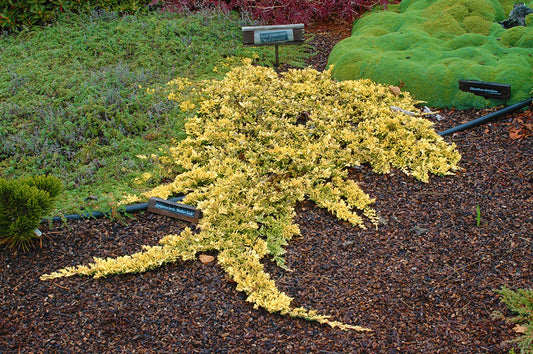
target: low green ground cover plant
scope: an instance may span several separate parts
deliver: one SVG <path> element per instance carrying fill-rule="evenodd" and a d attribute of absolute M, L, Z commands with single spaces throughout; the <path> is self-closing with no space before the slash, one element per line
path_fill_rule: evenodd
<path fill-rule="evenodd" d="M 91 209 L 107 209 L 126 194 L 149 188 L 163 178 L 152 155 L 172 141 L 184 138 L 183 124 L 188 115 L 180 111 L 179 104 L 155 93 L 154 87 L 159 87 L 176 76 L 188 77 L 193 80 L 222 76 L 241 57 L 252 57 L 257 64 L 270 65 L 275 61 L 273 48 L 245 48 L 242 44 L 241 25 L 251 25 L 234 13 L 201 12 L 182 15 L 156 13 L 129 15 L 94 10 L 91 14 L 62 16 L 58 23 L 50 27 L 36 27 L 0 37 L 0 168 L 0 177 L 10 179 L 45 174 L 55 175 L 64 182 L 65 190 L 54 213 L 78 212 L 80 208 Z M 305 46 L 291 46 L 280 51 L 280 61 L 297 66 L 303 66 L 303 59 L 309 55 Z M 139 159 L 137 155 L 146 155 L 148 159 Z"/>
<path fill-rule="evenodd" d="M 328 64 L 333 66 L 334 78 L 343 79 L 369 78 L 376 82 L 401 86 L 417 99 L 426 101 L 432 107 L 479 108 L 519 102 L 528 99 L 533 85 L 533 58 L 531 54 L 533 47 L 533 14 L 526 16 L 526 25 L 505 29 L 497 22 L 505 20 L 514 6 L 515 0 L 403 0 L 398 7 L 368 14 L 354 23 L 352 36 L 336 45 L 330 56 Z M 512 86 L 511 98 L 506 102 L 500 99 L 488 99 L 458 90 L 458 80 L 475 80 L 508 84 Z M 526 2 L 526 6 L 533 7 L 533 2 Z"/>
<path fill-rule="evenodd" d="M 204 213 L 196 232 L 187 227 L 180 235 L 167 235 L 155 246 L 143 245 L 143 251 L 131 255 L 105 259 L 95 258 L 93 264 L 70 267 L 42 276 L 43 280 L 79 274 L 100 277 L 123 273 L 135 273 L 153 269 L 171 261 L 196 259 L 198 252 L 217 251 L 218 262 L 254 306 L 264 308 L 270 312 L 313 320 L 343 329 L 368 330 L 356 325 L 340 323 L 312 310 L 291 307 L 291 297 L 278 290 L 275 283 L 265 271 L 261 260 L 268 256 L 281 267 L 286 267 L 283 259 L 284 249 L 292 237 L 299 234 L 299 227 L 294 221 L 296 203 L 308 199 L 357 227 L 377 226 L 379 218 L 371 205 L 374 200 L 347 176 L 350 167 L 368 164 L 376 173 L 388 173 L 394 168 L 425 182 L 429 181 L 430 174 L 449 175 L 456 169 L 460 157 L 453 144 L 449 145 L 433 129 L 429 120 L 395 111 L 391 106 L 415 112 L 414 101 L 407 93 L 393 94 L 387 86 L 377 85 L 368 80 L 339 82 L 331 78 L 331 70 L 321 73 L 312 69 L 292 70 L 280 76 L 270 68 L 253 66 L 249 62 L 226 73 L 224 80 L 210 80 L 194 83 L 185 78 L 172 80 L 168 86 L 168 98 L 179 101 L 182 109 L 195 113 L 185 124 L 187 138 L 172 148 L 161 162 L 172 171 L 177 166 L 186 172 L 178 174 L 172 182 L 157 187 L 142 196 L 132 196 L 128 202 L 153 196 L 163 198 L 184 193 L 184 203 L 198 207 Z"/>
<path fill-rule="evenodd" d="M 133 14 L 138 12 L 147 10 L 150 0 L 50 0 L 0 0 L 0 30 L 8 30 L 13 31 L 26 27 L 30 27 L 38 25 L 44 25 L 53 23 L 61 14 L 68 13 L 85 13 L 89 12 L 93 9 L 99 9 L 107 11 L 113 11 Z"/>

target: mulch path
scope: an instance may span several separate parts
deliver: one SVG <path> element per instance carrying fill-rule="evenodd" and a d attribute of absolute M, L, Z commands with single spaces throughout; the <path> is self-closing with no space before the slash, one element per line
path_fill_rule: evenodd
<path fill-rule="evenodd" d="M 320 324 L 255 310 L 225 277 L 217 263 L 179 262 L 146 273 L 98 279 L 77 277 L 40 282 L 39 276 L 64 267 L 90 262 L 93 257 L 114 257 L 139 251 L 142 244 L 154 244 L 166 234 L 180 232 L 186 223 L 147 213 L 135 214 L 134 219 L 113 220 L 107 219 L 69 222 L 67 226 L 42 224 L 44 236 L 38 247 L 27 252 L 0 249 L 0 353 L 138 352 L 229 353 L 243 352 L 396 353 L 506 352 L 513 347 L 508 341 L 517 336 L 512 325 L 491 316 L 494 311 L 510 314 L 494 290 L 504 285 L 513 289 L 533 287 L 533 192 L 533 137 L 530 130 L 533 114 L 531 109 L 445 138 L 456 143 L 462 156 L 461 169 L 455 176 L 433 177 L 427 185 L 396 171 L 387 175 L 377 175 L 365 167 L 352 170 L 352 177 L 376 200 L 375 207 L 386 222 L 378 229 L 360 230 L 340 221 L 307 201 L 297 207 L 297 220 L 303 234 L 287 247 L 286 263 L 293 272 L 286 272 L 266 261 L 266 267 L 280 288 L 294 298 L 294 305 L 315 309 L 342 322 L 370 327 L 372 332 L 339 331 Z M 331 46 L 350 32 L 325 26 L 312 28 L 317 34 L 312 43 L 320 53 L 309 64 L 323 70 Z M 443 121 L 435 121 L 435 130 L 441 131 L 489 112 L 477 110 L 442 110 Z M 479 227 L 476 221 L 478 204 L 481 217 Z"/>

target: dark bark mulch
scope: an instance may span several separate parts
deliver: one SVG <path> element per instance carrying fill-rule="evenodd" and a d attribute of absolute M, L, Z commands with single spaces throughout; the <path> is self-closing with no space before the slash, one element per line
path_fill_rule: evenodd
<path fill-rule="evenodd" d="M 268 262 L 266 267 L 281 289 L 294 298 L 294 305 L 314 309 L 346 323 L 370 327 L 374 332 L 339 331 L 320 324 L 255 310 L 225 277 L 217 263 L 178 262 L 147 273 L 115 276 L 105 279 L 77 277 L 40 282 L 39 276 L 64 267 L 90 262 L 93 257 L 114 257 L 139 251 L 142 244 L 154 244 L 166 234 L 180 232 L 186 223 L 151 214 L 136 214 L 135 219 L 113 220 L 106 219 L 70 222 L 67 227 L 42 225 L 44 235 L 41 246 L 28 252 L 0 249 L 0 352 L 268 352 L 421 352 L 504 352 L 513 347 L 508 341 L 516 337 L 513 326 L 491 316 L 494 311 L 510 314 L 494 291 L 504 285 L 513 288 L 533 288 L 532 190 L 533 186 L 533 138 L 526 129 L 533 119 L 530 111 L 514 113 L 491 124 L 478 127 L 447 137 L 447 141 L 456 143 L 462 155 L 461 170 L 454 176 L 433 178 L 426 185 L 396 171 L 387 175 L 378 175 L 365 168 L 352 170 L 352 177 L 376 200 L 375 207 L 386 222 L 378 229 L 360 230 L 340 221 L 310 203 L 303 203 L 296 208 L 302 236 L 292 241 L 287 249 L 286 262 L 292 272 L 284 272 Z M 315 28 L 318 34 L 313 43 L 321 53 L 310 63 L 323 70 L 330 49 L 344 34 Z M 441 131 L 488 112 L 476 110 L 459 111 L 445 110 L 434 128 Z M 476 207 L 480 205 L 480 226 L 476 225 Z M 520 136 L 509 134 L 523 128 L 525 133 Z"/>

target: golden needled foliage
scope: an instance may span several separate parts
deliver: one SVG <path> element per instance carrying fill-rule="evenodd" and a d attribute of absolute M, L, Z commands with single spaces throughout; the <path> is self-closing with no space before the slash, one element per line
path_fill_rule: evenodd
<path fill-rule="evenodd" d="M 191 110 L 195 113 L 186 124 L 187 138 L 174 147 L 163 160 L 171 171 L 177 164 L 187 171 L 176 176 L 173 182 L 156 188 L 143 196 L 164 198 L 181 193 L 186 194 L 184 202 L 198 207 L 204 213 L 196 233 L 187 228 L 179 235 L 168 235 L 156 246 L 144 246 L 144 251 L 128 256 L 105 260 L 96 258 L 94 263 L 84 266 L 70 267 L 41 277 L 45 279 L 81 274 L 99 277 L 128 272 L 141 272 L 173 261 L 194 259 L 199 251 L 216 250 L 219 264 L 237 284 L 237 290 L 245 292 L 254 306 L 285 315 L 304 318 L 344 329 L 367 330 L 361 327 L 333 321 L 315 311 L 291 307 L 291 298 L 277 288 L 260 261 L 268 256 L 284 268 L 284 247 L 292 237 L 299 234 L 299 227 L 294 221 L 296 203 L 308 198 L 338 217 L 364 229 L 365 221 L 377 225 L 378 217 L 370 205 L 374 202 L 354 181 L 347 179 L 347 167 L 369 164 L 376 173 L 387 173 L 394 167 L 427 183 L 430 174 L 445 175 L 456 169 L 460 157 L 453 145 L 446 144 L 425 118 L 406 115 L 390 107 L 413 111 L 415 102 L 407 93 L 394 94 L 385 86 L 377 85 L 367 80 L 338 82 L 332 79 L 330 70 L 322 73 L 310 69 L 289 71 L 281 76 L 271 69 L 246 64 L 227 73 L 222 81 L 211 80 L 198 83 L 177 79 L 168 84 L 168 98 L 178 100 L 184 110 Z"/>

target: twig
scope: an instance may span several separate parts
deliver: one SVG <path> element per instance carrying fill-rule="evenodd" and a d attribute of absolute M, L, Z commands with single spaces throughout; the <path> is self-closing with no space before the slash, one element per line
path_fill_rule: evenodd
<path fill-rule="evenodd" d="M 70 290 L 70 288 L 62 286 L 54 282 L 53 284 L 56 286 L 66 290 Z"/>
<path fill-rule="evenodd" d="M 273 10 L 275 8 L 284 8 L 288 6 L 288 4 L 284 5 L 280 5 L 266 6 L 253 6 L 257 9 L 264 10 L 269 10 L 267 9 Z"/>
<path fill-rule="evenodd" d="M 482 257 L 482 258 L 467 264 L 458 268 L 450 267 L 452 266 L 447 265 L 449 268 L 453 270 L 452 274 L 451 274 L 443 280 L 438 283 L 439 284 L 443 283 L 450 279 L 453 275 L 457 273 L 461 270 L 467 267 L 471 266 L 480 262 L 486 259 L 485 255 L 484 257 Z"/>
<path fill-rule="evenodd" d="M 400 303 L 401 301 L 409 310 L 413 311 L 413 310 L 412 306 L 408 305 L 403 299 L 400 299 Z"/>

